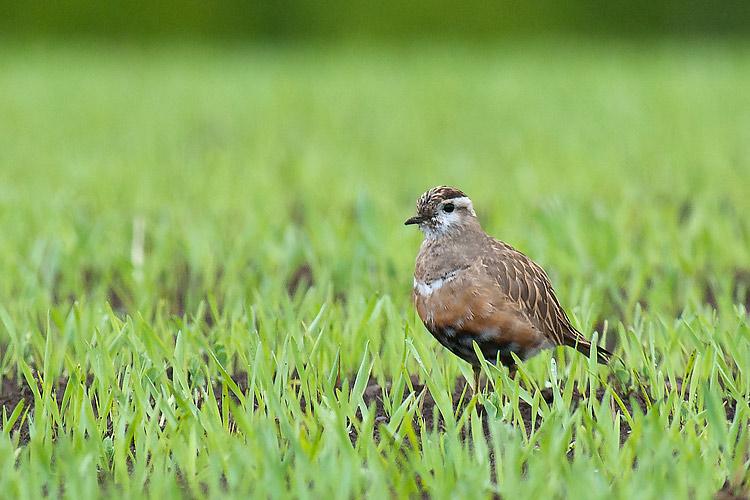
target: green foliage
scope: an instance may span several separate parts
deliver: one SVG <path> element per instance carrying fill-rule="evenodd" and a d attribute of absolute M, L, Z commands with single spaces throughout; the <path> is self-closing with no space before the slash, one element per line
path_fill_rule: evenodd
<path fill-rule="evenodd" d="M 24 402 L 3 408 L 0 437 L 0 492 L 17 498 L 117 496 L 400 497 L 466 497 L 708 498 L 726 482 L 737 487 L 748 480 L 750 330 L 747 313 L 750 256 L 750 98 L 750 46 L 559 44 L 499 45 L 481 50 L 457 47 L 230 49 L 200 46 L 31 49 L 7 45 L 0 56 L 0 386 L 26 386 Z M 583 333 L 613 339 L 625 367 L 602 368 L 574 351 L 546 352 L 522 365 L 516 380 L 487 365 L 493 391 L 456 410 L 451 397 L 456 379 L 472 378 L 467 366 L 443 350 L 424 330 L 410 305 L 411 273 L 420 235 L 402 225 L 423 189 L 440 184 L 456 184 L 471 195 L 486 229 L 523 250 L 549 270 L 562 301 Z M 528 406 L 541 418 L 526 430 L 522 410 Z M 629 401 L 636 395 L 646 402 L 645 412 Z M 371 404 L 373 389 L 382 400 L 382 410 Z M 540 396 L 543 388 L 552 387 L 551 403 Z M 621 429 L 632 429 L 621 445 Z"/>

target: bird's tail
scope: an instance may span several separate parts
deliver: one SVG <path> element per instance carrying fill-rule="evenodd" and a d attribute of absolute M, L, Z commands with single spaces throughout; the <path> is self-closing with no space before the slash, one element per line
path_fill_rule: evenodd
<path fill-rule="evenodd" d="M 582 335 L 578 334 L 581 336 L 577 338 L 565 338 L 565 345 L 572 347 L 587 356 L 589 356 L 593 345 L 589 341 L 584 339 Z M 604 347 L 597 345 L 596 350 L 597 362 L 601 364 L 609 364 L 613 356 L 613 354 Z"/>

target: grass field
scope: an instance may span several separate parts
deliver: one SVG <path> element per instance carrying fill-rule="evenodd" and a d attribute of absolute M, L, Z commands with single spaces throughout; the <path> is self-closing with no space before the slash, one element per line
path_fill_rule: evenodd
<path fill-rule="evenodd" d="M 325 47 L 97 46 L 93 44 L 2 44 L 0 64 L 0 492 L 7 497 L 191 496 L 339 498 L 400 496 L 464 497 L 699 498 L 748 492 L 750 456 L 750 45 L 743 43 L 580 43 L 551 41 L 483 47 Z M 413 263 L 421 236 L 403 225 L 420 193 L 436 184 L 455 184 L 470 194 L 487 231 L 513 244 L 546 267 L 572 320 L 587 336 L 603 336 L 625 364 L 608 369 L 573 351 L 548 351 L 523 364 L 515 380 L 490 366 L 486 372 L 494 389 L 475 399 L 462 390 L 470 367 L 443 350 L 422 326 L 410 303 Z"/>

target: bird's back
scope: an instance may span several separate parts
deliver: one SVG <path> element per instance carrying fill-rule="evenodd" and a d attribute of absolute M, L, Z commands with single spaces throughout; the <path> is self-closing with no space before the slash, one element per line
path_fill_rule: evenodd
<path fill-rule="evenodd" d="M 521 252 L 504 242 L 490 238 L 490 250 L 483 254 L 483 263 L 488 273 L 495 277 L 499 287 L 508 298 L 516 303 L 520 309 L 540 332 L 554 344 L 571 346 L 587 354 L 591 346 L 589 341 L 573 326 L 558 299 L 546 272 L 537 264 Z M 599 360 L 606 363 L 610 355 L 606 350 L 599 348 Z"/>

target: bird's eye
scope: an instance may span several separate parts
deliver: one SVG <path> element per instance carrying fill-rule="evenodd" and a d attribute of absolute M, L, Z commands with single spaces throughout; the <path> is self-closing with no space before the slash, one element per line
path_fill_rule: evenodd
<path fill-rule="evenodd" d="M 455 208 L 454 204 L 452 203 L 448 203 L 444 205 L 443 210 L 448 213 L 453 212 Z"/>

